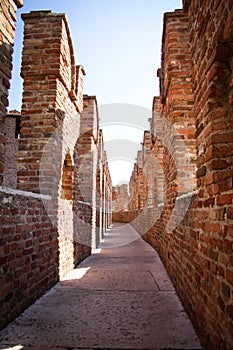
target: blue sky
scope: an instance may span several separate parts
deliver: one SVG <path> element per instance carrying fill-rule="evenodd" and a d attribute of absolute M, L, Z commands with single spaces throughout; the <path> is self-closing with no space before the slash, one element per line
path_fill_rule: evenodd
<path fill-rule="evenodd" d="M 9 99 L 10 105 L 8 110 L 21 109 L 22 89 L 22 80 L 20 76 L 23 29 L 23 25 L 20 15 L 34 10 L 47 9 L 60 13 L 66 13 L 70 28 L 75 52 L 76 64 L 82 64 L 85 68 L 87 74 L 85 79 L 84 92 L 89 95 L 96 95 L 99 105 L 116 103 L 137 105 L 143 107 L 149 111 L 145 118 L 149 119 L 153 97 L 159 94 L 159 83 L 156 74 L 161 63 L 161 41 L 164 12 L 169 12 L 182 7 L 182 0 L 85 0 L 24 0 L 25 6 L 18 11 L 18 17 L 13 62 L 13 74 Z M 114 180 L 115 184 L 125 179 L 123 174 L 121 179 Z"/>
<path fill-rule="evenodd" d="M 18 20 L 15 40 L 14 67 L 12 85 L 10 96 L 10 109 L 21 109 L 21 98 L 22 84 L 20 76 L 20 66 L 22 46 L 23 24 L 19 14 L 38 9 L 49 9 L 55 12 L 63 12 L 67 14 L 75 51 L 76 63 L 84 66 L 87 72 L 85 84 L 85 93 L 97 96 L 99 104 L 116 102 L 136 104 L 151 109 L 153 96 L 158 94 L 158 80 L 155 73 L 160 66 L 160 59 L 163 13 L 177 8 L 181 8 L 182 4 L 181 0 L 86 0 L 24 0 L 25 6 L 18 11 Z"/>

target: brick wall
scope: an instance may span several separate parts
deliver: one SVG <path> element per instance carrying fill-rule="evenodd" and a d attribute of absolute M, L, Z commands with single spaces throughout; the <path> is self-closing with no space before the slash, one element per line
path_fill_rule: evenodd
<path fill-rule="evenodd" d="M 232 48 L 233 32 L 232 17 L 233 5 L 231 1 L 215 1 L 204 1 L 197 9 L 196 4 L 193 0 L 187 7 L 187 12 L 189 19 L 189 26 L 193 67 L 192 68 L 193 74 L 192 79 L 195 96 L 194 113 L 196 121 L 197 151 L 197 183 L 199 191 L 196 227 L 196 234 L 199 238 L 197 275 L 200 280 L 201 292 L 199 303 L 194 306 L 200 327 L 204 327 L 210 335 L 210 342 L 224 346 L 232 347 L 233 339 L 233 264 L 232 257 L 233 249 L 232 220 L 233 194 L 232 190 L 233 170 L 233 152 L 232 87 L 232 61 L 233 53 Z"/>
<path fill-rule="evenodd" d="M 113 187 L 112 198 L 112 211 L 113 215 L 112 216 L 113 222 L 128 222 L 132 221 L 130 219 L 132 214 L 131 213 L 129 218 L 129 192 L 127 183 L 122 185 L 120 185 Z"/>
<path fill-rule="evenodd" d="M 102 216 L 102 238 L 107 229 L 111 226 L 112 222 L 112 183 L 108 165 L 106 151 L 103 151 L 102 158 L 101 166 L 102 168 Z"/>
<path fill-rule="evenodd" d="M 131 223 L 135 218 L 134 213 L 133 211 L 127 210 L 128 211 L 113 212 L 112 216 L 113 222 L 114 222 Z"/>
<path fill-rule="evenodd" d="M 103 231 L 103 219 L 102 215 L 103 207 L 103 154 L 104 146 L 103 133 L 102 129 L 99 130 L 98 141 L 98 160 L 96 178 L 96 224 L 97 236 L 96 234 L 97 246 L 103 236 L 104 232 Z"/>
<path fill-rule="evenodd" d="M 105 151 L 105 160 L 106 160 L 105 164 L 106 182 L 106 228 L 109 228 L 112 224 L 112 192 L 113 188 L 112 183 L 110 172 L 107 160 L 107 154 Z"/>
<path fill-rule="evenodd" d="M 114 212 L 123 211 L 128 209 L 129 202 L 128 185 L 126 184 L 124 184 L 119 186 L 119 185 L 114 187 L 113 190 L 113 204 L 114 202 L 113 210 Z"/>
<path fill-rule="evenodd" d="M 67 21 L 64 14 L 54 14 L 49 11 L 42 11 L 21 15 L 25 23 L 24 30 L 24 43 L 21 74 L 24 80 L 24 86 L 21 125 L 21 135 L 19 147 L 19 160 L 20 166 L 18 174 L 18 189 L 31 190 L 40 193 L 40 186 L 43 182 L 43 189 L 48 192 L 52 189 L 56 192 L 60 182 L 62 165 L 69 148 L 72 154 L 79 134 L 80 124 L 80 113 L 82 109 L 82 104 L 77 97 L 82 91 L 76 91 L 83 86 L 77 87 L 78 79 L 76 73 L 77 72 L 74 60 L 74 54 Z M 53 152 L 51 161 L 50 153 L 46 156 L 44 146 L 49 140 L 54 150 L 46 150 L 46 152 Z M 40 170 L 40 160 L 42 156 L 47 157 L 42 170 Z M 49 171 L 53 171 L 53 180 L 51 184 L 52 176 L 47 176 Z"/>
<path fill-rule="evenodd" d="M 106 155 L 104 151 L 103 135 L 99 138 L 99 119 L 96 98 L 85 96 L 83 100 L 83 83 L 86 70 L 81 66 L 75 66 L 73 46 L 65 14 L 55 14 L 48 11 L 37 11 L 22 15 L 24 22 L 24 43 L 21 75 L 24 81 L 23 101 L 20 128 L 20 139 L 15 141 L 15 124 L 10 117 L 6 119 L 5 128 L 7 136 L 6 155 L 12 155 L 14 149 L 15 162 L 5 159 L 4 186 L 0 188 L 0 206 L 2 235 L 0 249 L 1 268 L 0 287 L 0 301 L 3 306 L 0 323 L 0 327 L 4 326 L 71 270 L 95 248 L 100 238 L 98 234 L 104 232 L 111 219 L 111 212 L 107 212 L 111 202 L 111 182 Z M 101 199 L 102 203 L 100 228 L 96 229 L 97 168 L 99 172 L 99 187 L 101 184 Z M 17 179 L 17 190 L 12 189 L 16 184 Z"/>
<path fill-rule="evenodd" d="M 21 125 L 21 136 L 19 144 L 19 156 L 18 189 L 29 190 L 40 193 L 51 194 L 53 198 L 53 208 L 52 221 L 58 227 L 59 239 L 60 277 L 62 277 L 80 261 L 80 254 L 83 258 L 91 252 L 83 247 L 75 238 L 77 228 L 74 224 L 74 208 L 73 193 L 75 160 L 77 156 L 77 142 L 80 132 L 80 114 L 83 108 L 82 90 L 85 71 L 82 66 L 75 67 L 73 46 L 67 21 L 65 14 L 54 14 L 49 11 L 37 11 L 22 15 L 25 24 L 24 29 L 24 43 L 22 65 L 22 76 L 24 80 L 24 86 Z M 67 171 L 68 162 L 71 162 Z M 66 194 L 70 190 L 70 195 Z"/>
<path fill-rule="evenodd" d="M 58 281 L 59 276 L 58 267 L 59 265 L 58 252 L 57 229 L 52 224 L 45 209 L 45 204 L 50 202 L 51 198 L 44 196 L 37 196 L 32 193 L 21 193 L 14 190 L 1 188 L 0 195 L 0 217 L 1 221 L 0 225 L 1 229 L 0 248 L 0 303 L 1 307 L 0 322 L 0 328 L 4 326 L 13 319 L 23 310 L 38 298 L 54 284 Z"/>
<path fill-rule="evenodd" d="M 96 98 L 93 96 L 86 96 L 85 94 L 81 123 L 80 136 L 77 143 L 77 153 L 75 179 L 76 177 L 75 194 L 75 200 L 74 207 L 77 212 L 76 221 L 77 230 L 76 232 L 78 241 L 87 243 L 91 248 L 96 248 L 96 180 L 97 172 L 98 152 L 97 145 L 99 133 L 99 118 Z M 81 211 L 83 215 L 79 215 Z"/>
<path fill-rule="evenodd" d="M 233 268 L 232 251 L 233 237 L 232 233 L 233 221 L 232 211 L 233 202 L 232 183 L 233 175 L 232 148 L 233 135 L 232 112 L 232 42 L 233 36 L 232 13 L 232 2 L 212 0 L 199 3 L 195 1 L 183 1 L 184 9 L 164 15 L 164 23 L 161 69 L 157 72 L 160 79 L 160 106 L 156 97 L 154 101 L 154 111 L 150 125 L 152 138 L 149 151 L 155 157 L 154 162 L 161 165 L 161 171 L 157 173 L 154 188 L 158 204 L 153 212 L 154 222 L 144 237 L 159 253 L 187 310 L 207 348 L 216 349 L 231 349 L 233 342 Z M 151 211 L 140 210 L 134 195 L 140 193 L 138 176 L 149 179 L 146 164 L 147 158 L 144 152 L 143 163 L 138 160 L 131 178 L 131 210 L 138 214 L 132 223 L 142 234 L 146 233 L 143 224 L 151 218 Z M 164 185 L 164 193 L 160 194 L 162 177 Z M 140 166 L 142 170 L 141 176 L 136 170 Z M 164 204 L 159 203 L 164 196 Z"/>
<path fill-rule="evenodd" d="M 8 92 L 10 87 L 10 83 L 12 66 L 12 57 L 14 41 L 14 36 L 16 25 L 16 14 L 17 8 L 23 7 L 23 0 L 3 0 L 0 4 L 0 45 L 0 186 L 3 182 L 4 160 L 5 155 L 4 146 L 5 142 L 4 129 L 4 123 L 5 117 L 7 113 L 8 101 Z"/>

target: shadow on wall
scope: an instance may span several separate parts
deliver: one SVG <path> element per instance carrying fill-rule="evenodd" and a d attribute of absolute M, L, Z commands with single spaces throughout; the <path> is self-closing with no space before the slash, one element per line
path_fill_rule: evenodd
<path fill-rule="evenodd" d="M 4 133 L 6 141 L 5 146 L 4 168 L 3 179 L 3 186 L 15 189 L 17 188 L 17 178 L 18 156 L 18 152 L 20 133 L 20 124 L 21 116 L 20 112 L 16 111 L 12 111 L 7 114 L 5 119 L 4 126 Z"/>

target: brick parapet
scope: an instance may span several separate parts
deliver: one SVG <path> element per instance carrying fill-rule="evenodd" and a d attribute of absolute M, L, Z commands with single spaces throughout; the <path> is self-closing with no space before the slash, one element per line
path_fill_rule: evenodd
<path fill-rule="evenodd" d="M 112 186 L 102 134 L 99 129 L 99 121 L 97 101 L 94 96 L 87 96 L 83 99 L 83 86 L 85 71 L 82 66 L 75 66 L 73 47 L 65 14 L 54 14 L 49 11 L 36 11 L 22 16 L 25 22 L 22 73 L 24 87 L 18 158 L 18 173 L 18 189 L 1 187 L 0 210 L 1 218 L 5 217 L 3 237 L 0 246 L 3 257 L 1 261 L 9 274 L 6 289 L 0 282 L 0 303 L 4 304 L 3 315 L 5 321 L 0 320 L 0 327 L 12 319 L 59 279 L 61 279 L 82 260 L 88 256 L 99 242 L 101 235 L 111 223 L 111 198 Z M 11 171 L 6 167 L 4 186 L 15 187 L 15 168 Z M 9 126 L 5 125 L 8 139 L 13 138 L 15 131 L 15 122 Z M 30 282 L 25 288 L 25 295 L 20 300 L 22 292 L 21 279 L 22 274 L 23 282 Z M 100 203 L 97 203 L 97 181 L 100 192 Z M 20 290 L 12 290 L 15 285 L 20 285 Z M 6 145 L 13 152 L 11 142 Z M 14 144 L 16 157 L 18 146 Z M 12 266 L 10 260 L 16 260 Z M 10 164 L 6 158 L 7 167 Z M 18 249 L 17 255 L 13 249 Z M 40 254 L 33 254 L 39 250 Z M 32 232 L 32 238 L 28 238 Z M 17 266 L 15 274 L 13 270 Z"/>
<path fill-rule="evenodd" d="M 193 114 L 194 98 L 191 71 L 192 64 L 189 37 L 189 33 L 188 16 L 184 14 L 182 10 L 178 10 L 173 13 L 166 13 L 164 17 L 164 25 L 162 45 L 162 69 L 164 76 L 163 98 L 162 117 L 169 122 L 165 122 L 164 144 L 173 158 L 178 172 L 178 190 L 183 193 L 191 191 L 196 186 L 195 179 L 196 146 L 195 133 L 195 120 Z M 166 165 L 170 163 L 165 160 Z M 170 131 L 170 124 L 172 128 Z"/>
<path fill-rule="evenodd" d="M 1 257 L 0 296 L 1 312 L 0 319 L 0 327 L 4 326 L 44 293 L 54 285 L 58 280 L 58 256 L 57 229 L 52 225 L 51 221 L 46 212 L 45 207 L 52 199 L 47 196 L 40 195 L 24 192 L 23 195 L 19 192 L 5 188 L 0 188 L 0 202 L 1 232 L 2 234 L 0 242 Z"/>
<path fill-rule="evenodd" d="M 112 222 L 112 189 L 113 191 L 112 185 L 107 158 L 107 154 L 105 150 L 104 149 L 104 144 L 103 146 L 101 158 L 101 166 L 100 164 L 102 175 L 102 192 L 101 190 L 102 196 L 102 212 L 100 215 L 102 216 L 101 220 L 102 224 L 102 238 L 103 238 L 106 231 L 110 226 Z M 102 131 L 101 134 L 102 136 Z"/>
<path fill-rule="evenodd" d="M 98 246 L 98 244 L 103 235 L 103 224 L 102 219 L 103 219 L 102 215 L 103 207 L 103 166 L 102 162 L 104 145 L 103 137 L 103 133 L 102 129 L 99 129 L 98 140 L 98 158 L 97 162 L 98 162 L 97 166 L 96 183 L 96 203 L 97 207 L 96 214 L 96 218 L 97 238 L 96 242 Z"/>
<path fill-rule="evenodd" d="M 158 138 L 154 137 L 152 153 L 159 156 L 165 182 L 166 197 L 164 203 L 158 204 L 159 216 L 153 214 L 154 224 L 151 220 L 150 211 L 140 210 L 135 200 L 135 192 L 139 192 L 138 184 L 140 180 L 136 164 L 131 179 L 131 209 L 137 217 L 131 222 L 141 234 L 145 233 L 145 224 L 149 222 L 153 223 L 144 237 L 159 253 L 189 314 L 196 326 L 203 341 L 207 348 L 221 348 L 231 349 L 233 341 L 232 304 L 233 287 L 232 240 L 232 207 L 233 203 L 232 184 L 232 90 L 232 58 L 232 39 L 233 35 L 232 16 L 232 3 L 228 1 L 212 1 L 199 3 L 192 1 L 184 1 L 184 12 L 178 11 L 165 15 L 163 43 L 162 68 L 159 72 L 161 92 L 161 106 L 154 100 L 156 113 L 151 123 L 152 133 L 156 134 L 155 122 L 161 132 Z M 198 191 L 182 194 L 177 184 L 177 165 L 175 161 L 176 148 L 165 141 L 163 134 L 172 135 L 166 120 L 175 126 L 185 145 L 189 149 L 191 160 L 197 167 L 196 179 Z M 182 82 L 187 78 L 187 96 L 182 91 Z M 186 64 L 182 65 L 181 50 L 185 53 Z M 177 66 L 171 66 L 173 59 Z M 182 170 L 187 173 L 185 166 Z"/>
<path fill-rule="evenodd" d="M 66 16 L 62 14 L 54 14 L 49 11 L 36 11 L 21 16 L 25 22 L 24 33 L 24 44 L 21 74 L 24 80 L 24 86 L 21 127 L 21 135 L 19 147 L 19 159 L 18 188 L 26 190 L 41 191 L 40 183 L 43 183 L 43 191 L 54 191 L 56 196 L 61 175 L 60 170 L 69 148 L 71 154 L 74 150 L 74 146 L 79 135 L 80 113 L 83 107 L 83 103 L 80 97 L 82 95 L 83 77 L 85 73 L 83 67 L 75 68 L 74 52 Z M 47 166 L 44 164 L 41 172 L 41 160 L 48 157 Z M 48 142 L 52 143 L 49 147 L 45 147 Z M 53 178 L 53 184 L 48 180 Z M 57 139 L 53 145 L 53 139 Z M 71 126 L 73 123 L 73 131 Z"/>
<path fill-rule="evenodd" d="M 164 202 L 165 198 L 165 177 L 163 169 L 163 154 L 165 145 L 163 140 L 164 130 L 164 122 L 163 117 L 161 113 L 162 107 L 160 101 L 160 97 L 154 97 L 153 101 L 152 110 L 152 121 L 151 126 L 152 144 L 152 148 L 151 152 L 153 156 L 153 163 L 156 163 L 155 176 L 156 182 L 154 185 L 156 189 L 155 194 L 158 203 Z"/>
<path fill-rule="evenodd" d="M 99 117 L 98 106 L 96 96 L 92 96 L 84 95 L 83 98 L 83 110 L 81 127 L 80 131 L 81 135 L 84 134 L 90 135 L 93 139 L 96 144 L 98 143 L 99 133 Z"/>
<path fill-rule="evenodd" d="M 129 199 L 128 186 L 127 184 L 123 184 L 123 185 L 113 187 L 113 213 L 122 212 L 127 211 L 129 207 Z M 116 221 L 115 219 L 114 221 Z"/>
<path fill-rule="evenodd" d="M 103 132 L 99 128 L 99 117 L 97 100 L 95 96 L 89 96 L 85 95 L 83 111 L 81 118 L 80 135 L 77 145 L 77 158 L 75 162 L 76 171 L 75 176 L 76 181 L 75 188 L 75 208 L 79 208 L 84 202 L 89 204 L 86 217 L 83 213 L 82 223 L 84 220 L 85 224 L 86 230 L 83 229 L 83 224 L 77 225 L 77 230 L 89 236 L 92 243 L 92 247 L 94 250 L 103 236 L 106 229 L 110 224 L 111 220 L 111 202 L 112 184 L 108 166 L 107 157 L 106 153 L 104 149 Z"/>
<path fill-rule="evenodd" d="M 25 23 L 24 45 L 28 47 L 24 50 L 21 76 L 24 78 L 28 76 L 37 76 L 35 77 L 46 76 L 52 78 L 58 78 L 64 86 L 70 98 L 74 104 L 78 113 L 81 113 L 82 109 L 82 91 L 83 77 L 86 73 L 82 66 L 75 66 L 75 62 L 74 51 L 68 23 L 65 14 L 55 14 L 50 11 L 34 11 L 22 15 L 22 18 Z"/>
<path fill-rule="evenodd" d="M 201 245 L 203 254 L 211 267 L 207 283 L 212 292 L 204 291 L 203 299 L 207 298 L 208 302 L 205 308 L 205 318 L 201 317 L 199 309 L 198 314 L 200 325 L 204 327 L 210 335 L 211 342 L 215 344 L 222 343 L 226 346 L 233 343 L 232 306 L 233 280 L 229 277 L 233 275 L 233 268 L 231 260 L 232 248 L 232 218 L 233 198 L 232 189 L 233 163 L 232 142 L 233 138 L 232 107 L 232 73 L 231 64 L 233 52 L 232 47 L 233 32 L 232 19 L 232 5 L 230 1 L 212 1 L 202 3 L 198 10 L 194 1 L 190 3 L 189 18 L 190 38 L 192 50 L 193 72 L 193 82 L 195 94 L 195 109 L 197 145 L 198 150 L 197 165 L 197 174 L 199 194 L 197 213 L 197 229 L 202 241 Z M 209 307 L 218 315 L 219 323 L 207 322 Z M 224 331 L 222 327 L 223 321 L 226 326 Z M 203 275 L 199 279 L 203 282 Z"/>

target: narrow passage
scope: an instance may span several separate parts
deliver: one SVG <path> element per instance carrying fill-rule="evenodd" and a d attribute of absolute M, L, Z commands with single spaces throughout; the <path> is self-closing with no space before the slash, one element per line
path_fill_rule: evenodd
<path fill-rule="evenodd" d="M 120 224 L 116 223 L 102 242 L 99 250 L 84 261 L 53 288 L 0 333 L 0 349 L 46 350 L 73 349 L 196 349 L 202 349 L 189 319 L 184 310 L 178 298 L 158 255 L 137 233 L 129 224 Z"/>

